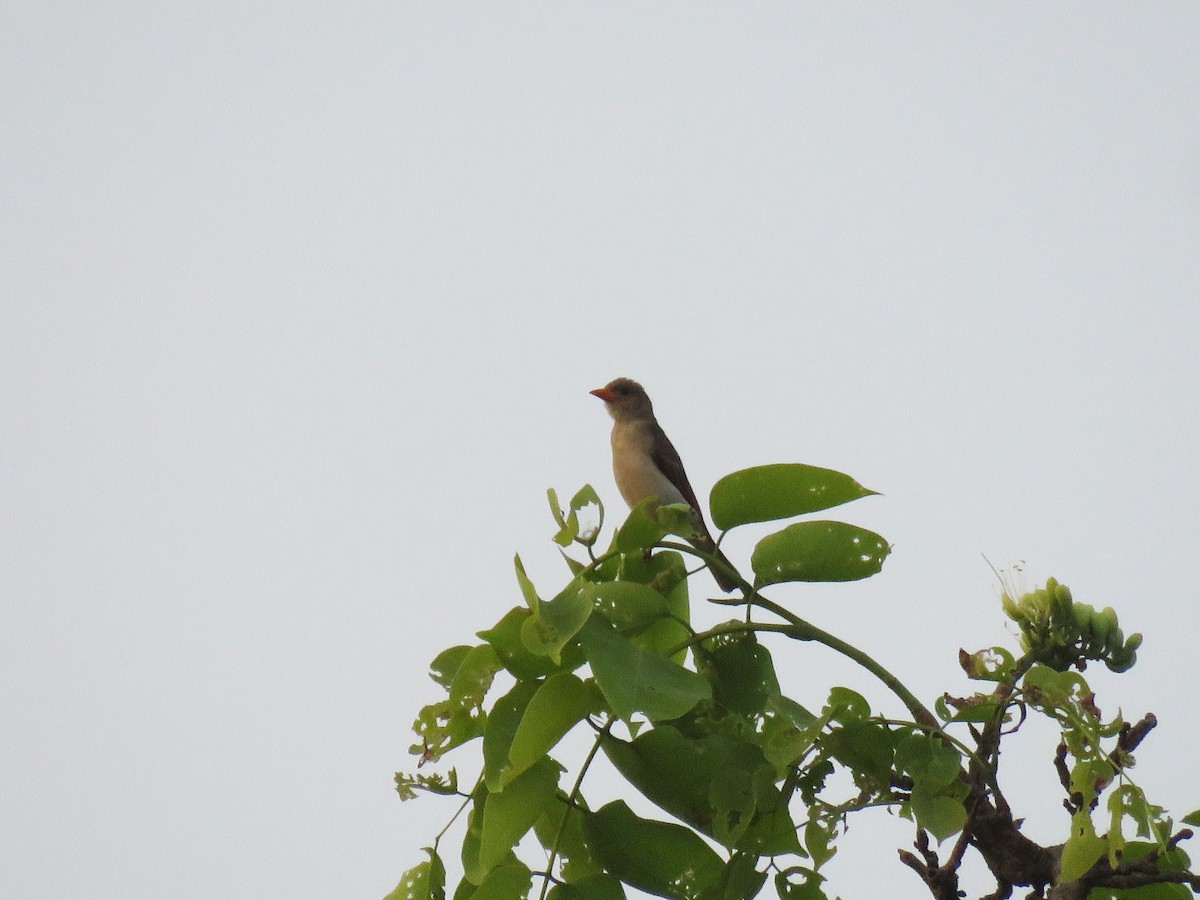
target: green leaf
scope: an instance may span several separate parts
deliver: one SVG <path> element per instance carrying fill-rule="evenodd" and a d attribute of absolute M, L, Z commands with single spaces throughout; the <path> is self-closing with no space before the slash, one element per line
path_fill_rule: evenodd
<path fill-rule="evenodd" d="M 518 679 L 535 679 L 547 676 L 563 668 L 571 670 L 582 664 L 584 656 L 577 646 L 565 646 L 561 655 L 561 665 L 556 665 L 547 655 L 536 655 L 526 648 L 522 639 L 522 627 L 534 615 L 528 608 L 514 607 L 494 626 L 489 630 L 478 632 L 478 636 L 489 643 L 496 651 L 504 667 Z"/>
<path fill-rule="evenodd" d="M 806 729 L 813 725 L 818 718 L 799 703 L 784 695 L 779 694 L 770 698 L 768 705 L 768 711 L 779 717 L 783 718 L 799 729 Z M 862 703 L 866 703 L 865 698 Z"/>
<path fill-rule="evenodd" d="M 829 469 L 802 464 L 774 464 L 750 468 L 729 474 L 715 484 L 710 495 L 710 507 L 714 525 L 722 531 L 744 524 L 782 519 L 825 509 L 878 493 L 863 487 L 847 475 Z"/>
<path fill-rule="evenodd" d="M 840 686 L 834 686 L 830 691 L 824 712 L 828 718 L 841 724 L 849 724 L 870 717 L 871 713 L 869 702 L 859 693 L 851 689 Z"/>
<path fill-rule="evenodd" d="M 590 505 L 595 505 L 602 509 L 603 504 L 594 488 L 589 484 L 584 484 L 573 496 L 570 502 L 571 509 L 578 511 Z"/>
<path fill-rule="evenodd" d="M 782 871 L 776 874 L 774 881 L 778 897 L 782 900 L 827 900 L 827 895 L 821 887 L 826 878 L 815 871 L 798 867 L 794 867 Z M 802 876 L 803 881 L 798 883 L 791 880 L 794 875 Z"/>
<path fill-rule="evenodd" d="M 538 603 L 532 616 L 523 623 L 521 629 L 521 638 L 525 648 L 535 655 L 547 656 L 558 666 L 561 662 L 562 650 L 588 619 L 593 610 L 592 592 L 595 588 L 590 582 L 575 578 L 553 600 Z"/>
<path fill-rule="evenodd" d="M 713 836 L 727 847 L 738 844 L 753 822 L 760 803 L 778 806 L 770 801 L 778 799 L 778 793 L 773 784 L 775 775 L 774 767 L 767 763 L 759 747 L 748 743 L 738 744 L 724 760 L 709 789 L 709 798 L 713 813 Z"/>
<path fill-rule="evenodd" d="M 615 630 L 600 614 L 590 618 L 579 633 L 588 660 L 598 686 L 614 712 L 627 722 L 635 711 L 640 711 L 653 721 L 677 718 L 692 709 L 699 701 L 711 698 L 711 688 L 703 677 L 654 652 L 641 648 Z"/>
<path fill-rule="evenodd" d="M 1183 817 L 1182 821 L 1183 823 L 1194 827 L 1200 826 L 1200 810 L 1196 810 Z"/>
<path fill-rule="evenodd" d="M 897 744 L 895 754 L 895 766 L 912 776 L 916 780 L 932 786 L 947 786 L 960 775 L 962 760 L 961 755 L 955 747 L 936 737 L 922 732 L 913 732 L 901 738 Z"/>
<path fill-rule="evenodd" d="M 737 841 L 735 849 L 759 856 L 773 856 L 781 854 L 804 855 L 800 846 L 796 825 L 792 818 L 783 794 L 773 784 L 759 792 L 755 815 L 749 826 Z"/>
<path fill-rule="evenodd" d="M 560 508 L 557 493 L 553 488 L 548 489 L 547 496 L 554 519 L 559 526 L 559 530 L 552 539 L 561 546 L 566 547 L 576 540 L 588 545 L 592 544 L 603 523 L 603 506 L 591 485 L 584 485 L 571 499 L 569 509 L 565 515 Z M 595 505 L 599 511 L 599 523 L 593 527 L 581 532 L 578 512 L 590 505 Z"/>
<path fill-rule="evenodd" d="M 660 725 L 628 742 L 607 735 L 601 746 L 608 758 L 629 783 L 655 804 L 685 822 L 711 835 L 713 827 L 713 815 L 709 799 L 710 784 L 734 746 L 734 739 L 718 733 L 711 733 L 698 738 L 687 738 L 673 725 Z"/>
<path fill-rule="evenodd" d="M 1072 767 L 1070 780 L 1071 792 L 1080 794 L 1084 804 L 1091 805 L 1101 791 L 1111 783 L 1115 774 L 1114 765 L 1106 758 L 1079 761 Z M 1120 804 L 1123 794 L 1116 791 L 1109 801 Z"/>
<path fill-rule="evenodd" d="M 448 682 L 449 699 L 428 705 L 421 710 L 413 727 L 422 743 L 411 746 L 411 752 L 422 754 L 423 761 L 435 761 L 449 750 L 482 735 L 485 717 L 482 711 L 482 704 L 496 673 L 501 667 L 498 655 L 489 644 L 469 648 L 465 654 L 455 647 L 452 654 L 442 653 L 434 663 L 457 666 L 451 676 L 447 667 L 438 677 Z"/>
<path fill-rule="evenodd" d="M 471 896 L 470 900 L 525 900 L 532 882 L 531 873 L 527 866 L 519 863 L 499 867 L 492 871 L 478 888 Z"/>
<path fill-rule="evenodd" d="M 589 849 L 608 871 L 626 884 L 659 896 L 684 900 L 699 900 L 718 883 L 723 874 L 724 864 L 720 857 L 692 830 L 676 824 L 638 818 L 623 801 L 616 801 L 586 816 L 584 827 Z"/>
<path fill-rule="evenodd" d="M 752 853 L 739 853 L 735 854 L 727 864 L 719 886 L 717 896 L 722 900 L 750 900 L 758 895 L 767 877 L 767 873 L 757 871 L 755 867 L 758 858 Z"/>
<path fill-rule="evenodd" d="M 488 871 L 507 857 L 510 850 L 542 815 L 548 803 L 554 802 L 561 767 L 549 757 L 545 757 L 511 782 L 500 792 L 490 792 L 483 807 L 482 826 L 480 837 L 479 865 Z"/>
<path fill-rule="evenodd" d="M 451 768 L 447 776 L 440 773 L 417 774 L 411 775 L 401 772 L 395 774 L 396 789 L 402 802 L 414 798 L 418 790 L 445 796 L 452 796 L 458 793 L 457 773 L 455 769 Z"/>
<path fill-rule="evenodd" d="M 960 649 L 959 654 L 960 665 L 970 679 L 1007 683 L 1011 678 L 1016 661 L 1012 654 L 1004 648 L 998 646 L 984 649 L 972 654 Z"/>
<path fill-rule="evenodd" d="M 672 618 L 664 617 L 648 625 L 629 636 L 636 645 L 646 650 L 666 657 L 668 651 L 679 646 L 689 639 L 692 633 L 684 625 Z M 687 647 L 668 657 L 677 664 L 682 665 L 686 661 Z"/>
<path fill-rule="evenodd" d="M 573 577 L 583 574 L 587 568 L 584 564 L 567 555 L 564 551 L 560 550 L 560 554 L 562 558 L 567 565 Z"/>
<path fill-rule="evenodd" d="M 565 547 L 570 545 L 578 534 L 578 516 L 573 510 L 565 517 L 560 507 L 557 493 L 554 488 L 547 488 L 547 498 L 551 511 L 559 530 L 552 539 L 561 546 Z"/>
<path fill-rule="evenodd" d="M 1187 853 L 1177 845 L 1158 857 L 1158 866 L 1159 870 L 1178 871 L 1187 871 L 1190 866 L 1190 859 Z M 1125 861 L 1140 860 L 1153 851 L 1161 852 L 1162 848 L 1157 843 L 1142 841 L 1129 841 L 1124 856 Z"/>
<path fill-rule="evenodd" d="M 598 873 L 573 882 L 556 884 L 548 893 L 548 900 L 625 900 L 625 893 L 621 883 L 618 879 L 606 873 Z"/>
<path fill-rule="evenodd" d="M 601 866 L 592 856 L 586 846 L 583 834 L 583 816 L 586 809 L 581 798 L 577 798 L 575 805 L 569 805 L 567 795 L 561 790 L 556 794 L 557 802 L 546 807 L 542 816 L 534 826 L 538 840 L 547 852 L 557 849 L 562 881 L 573 883 L 603 872 Z"/>
<path fill-rule="evenodd" d="M 831 755 L 854 773 L 856 783 L 865 778 L 875 787 L 888 784 L 893 756 L 892 735 L 885 726 L 872 722 L 864 721 L 850 724 L 832 731 L 823 739 L 824 745 Z"/>
<path fill-rule="evenodd" d="M 1024 699 L 1039 709 L 1050 710 L 1068 707 L 1074 698 L 1086 696 L 1090 691 L 1086 682 L 1081 675 L 1071 671 L 1058 671 L 1040 662 L 1029 668 L 1022 680 L 1022 691 Z"/>
<path fill-rule="evenodd" d="M 813 816 L 806 824 L 804 830 L 805 835 L 804 845 L 815 867 L 819 868 L 826 862 L 835 855 L 836 826 L 824 821 L 821 817 Z"/>
<path fill-rule="evenodd" d="M 780 689 L 769 650 L 759 643 L 752 631 L 737 634 L 723 635 L 710 642 L 710 648 L 703 654 L 705 673 L 712 685 L 714 700 L 728 710 L 744 715 L 761 715 L 771 697 L 779 695 Z"/>
<path fill-rule="evenodd" d="M 661 525 L 665 528 L 667 533 L 688 538 L 697 536 L 701 530 L 697 513 L 686 501 L 658 506 L 653 515 Z"/>
<path fill-rule="evenodd" d="M 795 701 L 780 694 L 770 698 L 767 705 L 768 715 L 764 720 L 762 728 L 762 746 L 765 757 L 776 766 L 780 774 L 812 746 L 826 723 L 825 719 L 819 719 Z"/>
<path fill-rule="evenodd" d="M 631 554 L 652 547 L 668 533 L 668 528 L 656 518 L 654 512 L 657 507 L 654 498 L 648 498 L 632 509 L 625 521 L 619 528 L 614 539 L 615 548 L 624 554 Z"/>
<path fill-rule="evenodd" d="M 640 551 L 619 557 L 621 581 L 600 581 L 595 585 L 597 593 L 603 597 L 597 604 L 626 636 L 630 637 L 638 646 L 664 654 L 687 639 L 691 633 L 687 626 L 690 619 L 687 572 L 682 556 L 674 551 L 659 552 L 647 558 Z M 671 657 L 681 664 L 687 655 L 685 649 Z M 657 600 L 644 591 L 658 595 Z"/>
<path fill-rule="evenodd" d="M 945 694 L 935 700 L 935 710 L 940 718 L 947 723 L 981 723 L 991 721 L 997 714 L 999 706 L 994 696 L 977 693 L 967 698 L 951 698 Z"/>
<path fill-rule="evenodd" d="M 1088 900 L 1189 900 L 1193 895 L 1190 889 L 1182 884 L 1172 883 L 1160 883 L 1132 888 L 1117 889 L 1105 888 L 1094 888 L 1088 895 Z M 1190 864 L 1187 854 L 1178 847 L 1174 847 L 1158 860 L 1158 869 L 1165 871 L 1186 871 Z M 1129 841 L 1121 858 L 1122 863 L 1132 863 L 1142 859 L 1148 854 L 1161 850 L 1156 843 L 1140 841 Z"/>
<path fill-rule="evenodd" d="M 668 614 L 667 599 L 658 591 L 648 585 L 632 581 L 613 581 L 596 584 L 594 588 L 597 608 L 617 627 L 623 631 L 643 626 Z"/>
<path fill-rule="evenodd" d="M 489 868 L 481 865 L 480 857 L 483 811 L 489 793 L 485 784 L 478 784 L 472 794 L 471 805 L 467 818 L 467 825 L 461 848 L 461 858 L 465 880 L 477 886 L 483 883 L 489 873 Z M 455 900 L 459 900 L 460 894 L 470 894 L 461 883 L 455 893 Z"/>
<path fill-rule="evenodd" d="M 798 848 L 794 827 L 778 789 L 774 786 L 775 770 L 757 745 L 714 732 L 695 738 L 685 736 L 673 725 L 660 725 L 627 742 L 608 736 L 601 745 L 610 761 L 631 785 L 663 810 L 729 846 L 735 845 L 764 854 L 791 852 Z"/>
<path fill-rule="evenodd" d="M 785 582 L 839 582 L 863 579 L 879 572 L 890 548 L 885 539 L 873 532 L 846 523 L 833 521 L 812 521 L 795 523 L 760 540 L 752 554 L 751 564 L 756 576 L 756 586 Z"/>
<path fill-rule="evenodd" d="M 1118 865 L 1120 855 L 1124 851 L 1126 844 L 1124 837 L 1122 825 L 1125 816 L 1129 810 L 1128 798 L 1123 795 L 1123 788 L 1119 787 L 1110 794 L 1107 803 L 1110 815 L 1110 823 L 1107 836 L 1109 865 L 1114 868 Z M 1138 791 L 1131 783 L 1125 787 Z"/>
<path fill-rule="evenodd" d="M 1094 888 L 1087 894 L 1087 900 L 1191 900 L 1194 896 L 1190 889 L 1181 884 L 1175 883 L 1158 883 L 1133 888 L 1117 889 Z"/>
<path fill-rule="evenodd" d="M 1088 871 L 1091 867 L 1107 851 L 1107 842 L 1096 835 L 1087 808 L 1072 816 L 1072 833 L 1062 850 L 1059 881 L 1063 883 L 1076 880 Z"/>
<path fill-rule="evenodd" d="M 918 783 L 911 794 L 911 809 L 918 825 L 932 834 L 939 842 L 961 831 L 966 823 L 967 815 L 962 801 L 927 788 L 925 784 Z"/>
<path fill-rule="evenodd" d="M 451 701 L 464 705 L 481 705 L 491 685 L 496 673 L 502 667 L 498 656 L 492 647 L 485 644 L 474 647 L 466 654 L 451 681 L 449 692 Z"/>
<path fill-rule="evenodd" d="M 664 640 L 682 632 L 685 637 L 691 634 L 690 619 L 689 583 L 686 574 L 672 580 L 673 576 L 685 571 L 678 553 L 669 554 L 680 560 L 678 568 L 671 567 L 663 578 L 656 580 L 655 588 L 665 594 L 670 618 L 653 626 L 649 630 L 657 634 L 660 630 L 664 632 L 659 636 Z M 643 633 L 643 645 L 652 649 L 651 636 Z M 675 659 L 681 663 L 685 653 L 681 652 Z M 679 642 L 674 642 L 668 646 L 674 646 Z M 664 651 L 670 647 L 662 647 Z M 669 629 L 675 629 L 669 633 Z"/>
<path fill-rule="evenodd" d="M 532 581 L 528 578 L 519 555 L 514 555 L 514 563 L 515 571 L 519 586 L 526 604 L 531 611 L 536 611 L 541 602 Z"/>
<path fill-rule="evenodd" d="M 669 597 L 675 587 L 682 581 L 687 582 L 687 567 L 681 554 L 676 551 L 660 551 L 648 556 L 641 550 L 609 558 L 608 562 L 616 562 L 618 566 L 612 571 L 598 574 L 597 581 L 616 580 L 641 583 L 649 586 L 663 595 Z"/>
<path fill-rule="evenodd" d="M 448 690 L 455 675 L 473 648 L 465 644 L 448 648 L 437 655 L 430 665 L 430 677 L 437 683 Z"/>
<path fill-rule="evenodd" d="M 537 682 L 523 681 L 516 683 L 509 692 L 497 700 L 487 718 L 483 736 L 484 780 L 490 790 L 501 790 L 510 768 L 509 756 L 514 736 L 530 701 L 540 686 Z"/>
<path fill-rule="evenodd" d="M 504 778 L 510 778 L 524 771 L 544 757 L 573 726 L 587 715 L 591 702 L 590 692 L 583 682 L 572 673 L 559 673 L 548 678 L 536 691 L 526 708 L 514 735 L 509 752 L 509 769 Z"/>
<path fill-rule="evenodd" d="M 433 848 L 424 848 L 430 859 L 417 865 L 408 871 L 394 890 L 384 897 L 383 900 L 445 900 L 445 868 L 439 856 Z"/>

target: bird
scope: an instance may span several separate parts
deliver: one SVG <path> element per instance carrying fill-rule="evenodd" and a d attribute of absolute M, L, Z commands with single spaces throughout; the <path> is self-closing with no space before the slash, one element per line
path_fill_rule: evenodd
<path fill-rule="evenodd" d="M 685 503 L 691 507 L 697 534 L 689 540 L 695 547 L 713 556 L 732 570 L 732 566 L 713 541 L 679 455 L 655 417 L 651 400 L 642 386 L 631 378 L 619 377 L 590 393 L 603 401 L 614 422 L 611 435 L 614 477 L 619 491 L 631 509 L 653 495 L 659 505 Z M 731 592 L 739 583 L 720 567 L 709 566 L 711 573 L 722 591 Z"/>

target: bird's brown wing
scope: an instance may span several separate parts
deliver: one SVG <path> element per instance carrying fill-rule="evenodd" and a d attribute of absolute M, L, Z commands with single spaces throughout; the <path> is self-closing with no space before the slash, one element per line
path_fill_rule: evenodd
<path fill-rule="evenodd" d="M 698 514 L 702 512 L 688 479 L 679 455 L 663 430 L 655 422 L 652 460 L 656 466 L 679 491 Z"/>
<path fill-rule="evenodd" d="M 732 571 L 733 566 L 715 544 L 708 531 L 704 517 L 693 490 L 689 482 L 680 457 L 663 430 L 655 422 L 655 428 L 652 461 L 684 497 L 694 510 L 700 533 L 692 543 L 709 552 L 714 554 Z M 719 568 L 710 567 L 710 571 L 722 590 L 729 592 L 737 586 L 738 582 Z"/>

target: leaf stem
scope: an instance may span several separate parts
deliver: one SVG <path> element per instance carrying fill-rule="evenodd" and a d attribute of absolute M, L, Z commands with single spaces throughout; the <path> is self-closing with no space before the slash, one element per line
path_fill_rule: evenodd
<path fill-rule="evenodd" d="M 795 639 L 816 641 L 845 656 L 875 676 L 901 700 L 918 723 L 932 727 L 940 727 L 937 719 L 899 679 L 867 653 L 797 616 L 785 608 L 763 596 L 736 572 L 729 572 L 730 566 L 722 569 L 737 577 L 738 585 L 744 593 L 744 599 L 715 601 L 726 604 L 746 602 L 773 613 L 788 622 L 792 627 L 792 635 Z M 717 560 L 712 555 L 687 545 L 671 541 L 660 541 L 658 547 L 692 554 L 712 565 Z"/>
<path fill-rule="evenodd" d="M 610 719 L 598 732 L 593 745 L 583 763 L 566 802 L 566 807 L 550 850 L 550 855 L 546 868 L 546 872 L 539 895 L 539 900 L 545 900 L 552 878 L 552 874 L 558 854 L 558 848 L 566 826 L 566 822 L 580 793 L 583 780 L 596 755 L 600 749 L 604 740 L 609 734 L 616 719 Z"/>
<path fill-rule="evenodd" d="M 791 624 L 727 622 L 718 625 L 706 631 L 694 633 L 689 637 L 667 651 L 666 656 L 670 657 L 694 645 L 701 644 L 708 639 L 726 634 L 765 632 L 780 633 L 794 637 L 796 629 Z"/>
<path fill-rule="evenodd" d="M 801 640 L 812 640 L 822 644 L 850 659 L 872 674 L 894 693 L 905 705 L 917 723 L 941 730 L 937 719 L 895 675 L 864 651 L 804 620 L 777 604 L 764 598 L 756 591 L 751 599 L 753 604 L 776 614 L 788 621 L 798 633 L 797 638 Z"/>
<path fill-rule="evenodd" d="M 474 798 L 475 792 L 483 781 L 482 772 L 471 790 L 471 791 L 465 795 L 462 803 L 442 829 L 436 835 L 434 841 L 434 847 L 435 853 L 442 838 L 462 813 L 467 806 Z"/>

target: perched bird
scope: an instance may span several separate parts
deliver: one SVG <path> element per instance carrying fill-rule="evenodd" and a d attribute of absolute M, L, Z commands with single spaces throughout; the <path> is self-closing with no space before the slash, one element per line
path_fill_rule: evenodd
<path fill-rule="evenodd" d="M 621 377 L 590 393 L 604 401 L 614 421 L 611 437 L 615 482 L 624 499 L 631 508 L 653 495 L 660 505 L 686 503 L 692 508 L 697 534 L 690 540 L 693 545 L 728 564 L 727 560 L 716 546 L 709 532 L 678 453 L 656 420 L 650 398 L 640 384 L 628 378 Z M 731 591 L 738 583 L 722 570 L 710 566 L 713 576 L 723 591 Z"/>

